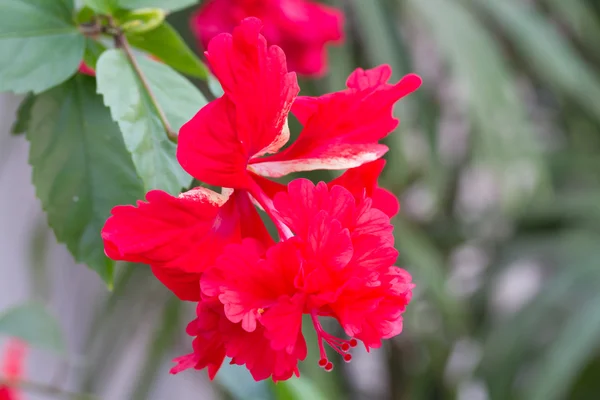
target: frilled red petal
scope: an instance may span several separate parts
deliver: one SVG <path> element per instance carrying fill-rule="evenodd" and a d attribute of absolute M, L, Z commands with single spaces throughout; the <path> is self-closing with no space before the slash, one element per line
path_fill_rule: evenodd
<path fill-rule="evenodd" d="M 368 286 L 361 282 L 356 282 L 348 287 L 331 307 L 347 334 L 363 341 L 367 349 L 380 347 L 382 339 L 388 339 L 402 332 L 402 314 L 411 299 L 413 285 L 410 276 L 406 271 L 396 267 L 389 267 L 381 273 L 379 286 Z"/>
<path fill-rule="evenodd" d="M 225 318 L 221 322 L 221 327 L 226 345 L 226 355 L 232 358 L 232 363 L 246 366 L 255 380 L 259 381 L 271 377 L 275 382 L 288 379 L 294 375 L 299 376 L 298 361 L 306 358 L 307 352 L 306 343 L 301 332 L 297 334 L 291 355 L 285 350 L 274 350 L 269 339 L 265 335 L 265 328 L 260 324 L 254 332 L 247 332 L 238 324 L 234 324 Z"/>
<path fill-rule="evenodd" d="M 252 205 L 247 193 L 235 191 L 228 199 L 205 188 L 197 188 L 175 197 L 160 191 L 152 191 L 147 194 L 147 202 L 138 202 L 138 207 L 130 206 L 118 206 L 113 209 L 113 215 L 106 223 L 102 231 L 107 255 L 113 259 L 150 264 L 158 279 L 183 300 L 198 300 L 200 291 L 199 280 L 200 274 L 219 256 L 226 245 L 232 242 L 238 242 L 244 237 L 254 237 L 268 246 L 272 241 L 257 212 Z"/>
<path fill-rule="evenodd" d="M 400 208 L 397 197 L 388 191 L 379 187 L 377 181 L 386 163 L 384 159 L 379 159 L 348 170 L 342 175 L 328 183 L 328 187 L 332 187 L 336 185 L 342 186 L 351 192 L 355 198 L 360 199 L 365 196 L 371 198 L 373 202 L 373 207 L 382 211 L 391 218 L 397 214 Z"/>
<path fill-rule="evenodd" d="M 260 32 L 263 23 L 256 18 L 246 18 L 234 29 L 233 34 L 220 34 L 210 42 L 206 56 L 225 93 L 235 105 L 235 123 L 239 140 L 247 150 L 247 154 L 252 157 L 260 156 L 266 153 L 274 153 L 290 139 L 286 121 L 288 113 L 299 90 L 295 74 L 287 72 L 285 56 L 281 48 L 274 46 L 267 47 L 267 42 Z"/>
<path fill-rule="evenodd" d="M 287 192 L 281 192 L 277 194 L 274 199 L 274 205 L 283 221 L 300 237 L 306 238 L 310 224 L 319 211 L 323 210 L 346 226 L 350 225 L 354 219 L 355 209 L 355 200 L 351 193 L 339 186 L 331 189 L 331 192 L 325 183 L 321 182 L 317 185 L 306 179 L 296 179 L 288 184 Z"/>
<path fill-rule="evenodd" d="M 197 188 L 175 197 L 164 192 L 156 190 L 147 193 L 145 202 L 139 200 L 137 206 L 118 206 L 113 208 L 112 213 L 102 230 L 102 236 L 108 256 L 114 259 L 135 262 L 142 262 L 153 265 L 178 264 L 181 269 L 190 272 L 200 272 L 196 262 L 190 262 L 198 244 L 203 242 L 212 228 L 214 220 L 226 200 L 223 196 L 204 188 Z"/>
<path fill-rule="evenodd" d="M 221 365 L 225 357 L 225 349 L 222 335 L 221 335 L 219 322 L 223 313 L 219 312 L 220 306 L 213 302 L 199 302 L 197 309 L 197 318 L 190 322 L 187 329 L 188 334 L 195 337 L 193 343 L 193 353 L 175 358 L 172 362 L 178 363 L 170 371 L 173 375 L 187 369 L 192 368 L 199 370 L 207 367 L 209 379 L 213 380 Z"/>
<path fill-rule="evenodd" d="M 180 131 L 177 157 L 183 168 L 199 180 L 218 186 L 240 189 L 249 188 L 249 178 L 246 168 L 249 159 L 278 151 L 289 139 L 287 116 L 299 89 L 295 74 L 287 72 L 284 53 L 276 46 L 267 47 L 266 41 L 260 33 L 261 23 L 257 18 L 247 18 L 230 34 L 226 33 L 216 36 L 208 45 L 207 58 L 226 95 L 204 106 Z"/>
<path fill-rule="evenodd" d="M 395 85 L 385 83 L 389 77 L 386 72 L 389 67 L 379 67 L 372 70 L 357 70 L 349 78 L 349 89 L 315 98 L 298 97 L 291 111 L 304 123 L 304 127 L 298 139 L 289 147 L 278 154 L 261 159 L 252 160 L 252 168 L 260 175 L 278 177 L 293 172 L 317 169 L 341 169 L 352 168 L 380 158 L 388 148 L 377 143 L 398 126 L 398 120 L 393 117 L 392 110 L 395 103 L 401 98 L 416 90 L 421 85 L 421 79 L 415 75 L 408 75 Z"/>
<path fill-rule="evenodd" d="M 190 121 L 181 127 L 178 138 L 177 155 L 178 161 L 185 170 L 199 180 L 212 185 L 234 188 L 246 188 L 249 184 L 249 178 L 246 170 L 246 166 L 249 155 L 246 148 L 239 140 L 235 121 L 236 117 L 236 109 L 234 104 L 226 95 L 204 106 Z"/>
<path fill-rule="evenodd" d="M 254 239 L 246 239 L 241 243 L 227 246 L 223 254 L 216 260 L 215 265 L 207 270 L 201 280 L 202 291 L 206 296 L 217 297 L 224 306 L 225 315 L 232 323 L 240 323 L 244 330 L 251 332 L 257 328 L 257 322 L 265 308 L 275 303 L 280 296 L 294 293 L 294 280 L 301 266 L 301 261 L 297 249 L 293 243 L 282 243 L 270 248 L 266 255 L 266 259 L 262 259 L 266 249 Z"/>
<path fill-rule="evenodd" d="M 274 350 L 285 350 L 286 353 L 292 354 L 296 351 L 297 339 L 301 333 L 302 317 L 306 298 L 303 294 L 298 294 L 291 298 L 288 296 L 283 296 L 262 315 L 261 322 L 265 329 L 265 336 L 270 340 L 271 346 Z"/>

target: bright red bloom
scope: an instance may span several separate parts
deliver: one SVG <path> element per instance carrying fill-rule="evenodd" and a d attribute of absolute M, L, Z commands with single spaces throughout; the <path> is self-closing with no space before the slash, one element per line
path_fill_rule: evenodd
<path fill-rule="evenodd" d="M 224 189 L 222 195 L 200 187 L 174 197 L 160 191 L 152 191 L 136 206 L 116 206 L 102 231 L 107 255 L 113 259 L 150 264 L 155 275 L 182 299 L 198 301 L 197 318 L 188 327 L 188 333 L 195 337 L 191 354 L 178 358 L 173 374 L 188 368 L 207 369 L 212 379 L 226 356 L 235 364 L 245 365 L 256 379 L 284 380 L 298 373 L 297 362 L 306 357 L 306 345 L 301 333 L 302 314 L 310 314 L 320 340 L 321 366 L 330 371 L 333 367 L 326 357 L 323 340 L 350 361 L 347 351 L 361 339 L 367 348 L 380 346 L 381 340 L 399 334 L 402 328 L 402 313 L 410 299 L 412 286 L 408 273 L 393 266 L 397 257 L 390 219 L 400 209 L 396 198 L 376 184 L 385 162 L 379 159 L 388 149 L 378 142 L 399 124 L 391 113 L 395 102 L 421 85 L 418 76 L 409 75 L 396 84 L 387 83 L 391 73 L 388 66 L 353 71 L 347 82 L 348 89 L 316 98 L 296 97 L 299 91 L 295 74 L 287 71 L 285 56 L 278 46 L 269 47 L 260 32 L 262 25 L 256 18 L 247 18 L 230 34 L 217 35 L 208 46 L 207 58 L 225 93 L 222 97 L 206 105 L 180 131 L 176 156 L 183 168 L 197 179 Z M 351 168 L 333 182 L 316 185 L 300 178 L 286 187 L 268 179 L 297 171 Z M 290 109 L 305 126 L 297 141 L 279 153 L 289 138 L 287 120 Z M 324 332 L 318 317 L 333 317 L 351 338 L 344 340 Z M 281 243 L 274 244 L 253 204 L 258 204 L 276 225 Z"/>
<path fill-rule="evenodd" d="M 281 47 L 287 55 L 289 69 L 304 75 L 322 75 L 327 69 L 327 53 L 325 48 L 326 44 L 342 41 L 343 14 L 338 10 L 309 0 L 208 0 L 192 17 L 191 24 L 192 30 L 201 43 L 204 49 L 208 48 L 210 40 L 221 33 L 231 33 L 245 17 L 259 17 L 265 24 L 264 33 L 269 43 Z"/>
<path fill-rule="evenodd" d="M 418 88 L 421 82 L 417 75 L 409 75 L 395 85 L 386 83 L 392 73 L 387 65 L 370 70 L 357 69 L 348 79 L 348 89 L 316 98 L 296 96 L 299 90 L 295 75 L 287 72 L 284 53 L 276 46 L 267 47 L 265 38 L 259 34 L 261 22 L 254 18 L 246 18 L 231 34 L 221 34 L 214 38 L 208 46 L 207 57 L 226 94 L 201 109 L 180 131 L 177 157 L 184 169 L 199 180 L 218 186 L 250 190 L 256 198 L 256 184 L 262 185 L 256 175 L 279 177 L 293 172 L 320 169 L 344 169 L 356 167 L 379 158 L 387 151 L 387 146 L 377 143 L 396 127 L 399 121 L 392 116 L 392 109 L 395 102 Z M 276 153 L 290 139 L 286 120 L 290 109 L 305 126 L 297 141 L 282 152 Z"/>
<path fill-rule="evenodd" d="M 302 314 L 310 314 L 318 336 L 322 368 L 331 369 L 323 344 L 327 343 L 348 362 L 352 357 L 346 352 L 357 344 L 355 338 L 363 341 L 367 349 L 381 346 L 381 341 L 399 334 L 402 329 L 402 313 L 410 300 L 412 285 L 409 273 L 393 265 L 397 257 L 389 217 L 372 206 L 372 201 L 366 197 L 357 201 L 349 191 L 338 185 L 330 189 L 323 182 L 316 186 L 306 179 L 298 179 L 289 184 L 287 193 L 279 193 L 273 202 L 276 212 L 282 220 L 296 235 L 272 247 L 261 257 L 260 244 L 253 239 L 246 239 L 241 244 L 229 245 L 211 268 L 204 273 L 201 279 L 202 294 L 213 300 L 217 299 L 222 304 L 225 317 L 248 333 L 264 330 L 264 336 L 270 340 L 271 348 L 291 355 L 303 354 L 303 339 L 300 343 Z M 324 331 L 319 320 L 319 316 L 335 318 L 351 338 L 347 340 L 335 337 Z M 262 353 L 258 358 L 264 360 L 269 356 Z"/>
<path fill-rule="evenodd" d="M 11 339 L 8 343 L 4 354 L 2 366 L 2 374 L 1 378 L 9 382 L 17 382 L 21 377 L 23 375 L 24 365 L 23 365 L 27 349 L 27 345 L 23 341 L 16 339 Z M 0 400 L 18 400 L 22 399 L 20 391 L 13 387 L 0 385 Z"/>
<path fill-rule="evenodd" d="M 175 197 L 158 190 L 150 191 L 146 197 L 147 202 L 138 201 L 138 206 L 118 206 L 114 208 L 102 231 L 106 253 L 111 259 L 145 263 L 151 265 L 154 274 L 181 299 L 195 301 L 199 300 L 199 277 L 206 267 L 210 266 L 228 243 L 239 241 L 245 237 L 253 237 L 268 245 L 273 243 L 256 210 L 245 192 L 237 191 L 228 198 L 205 188 L 196 188 Z"/>

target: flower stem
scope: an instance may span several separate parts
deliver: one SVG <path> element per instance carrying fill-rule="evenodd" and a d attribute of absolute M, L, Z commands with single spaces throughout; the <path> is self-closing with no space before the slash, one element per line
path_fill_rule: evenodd
<path fill-rule="evenodd" d="M 121 32 L 115 36 L 115 42 L 117 47 L 123 49 L 130 63 L 139 79 L 156 111 L 170 141 L 177 143 L 178 136 L 176 132 L 174 132 L 163 110 L 155 96 L 145 75 L 141 69 L 138 62 L 135 57 L 124 33 Z"/>
<path fill-rule="evenodd" d="M 98 397 L 91 394 L 82 393 L 69 391 L 55 386 L 39 382 L 23 380 L 14 381 L 12 380 L 4 380 L 0 379 L 0 386 L 4 386 L 12 388 L 16 388 L 28 391 L 36 392 L 41 394 L 75 400 L 98 400 Z"/>

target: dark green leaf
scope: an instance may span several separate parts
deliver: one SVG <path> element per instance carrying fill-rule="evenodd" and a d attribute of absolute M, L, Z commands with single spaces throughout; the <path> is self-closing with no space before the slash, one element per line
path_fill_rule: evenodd
<path fill-rule="evenodd" d="M 154 8 L 160 8 L 169 11 L 175 11 L 186 8 L 193 5 L 198 3 L 198 0 L 112 0 L 117 2 L 120 7 L 126 9 Z"/>
<path fill-rule="evenodd" d="M 206 68 L 199 58 L 192 52 L 178 33 L 166 21 L 157 28 L 142 34 L 128 34 L 127 37 L 131 45 L 148 52 L 152 54 L 168 65 L 181 72 L 201 79 L 207 79 L 207 72 Z"/>
<path fill-rule="evenodd" d="M 102 98 L 95 93 L 95 82 L 93 78 L 79 74 L 74 78 L 60 86 L 38 96 L 33 106 L 27 136 L 31 144 L 29 161 L 33 168 L 33 180 L 37 195 L 41 201 L 58 241 L 65 243 L 76 260 L 87 264 L 98 273 L 109 286 L 112 282 L 113 262 L 105 256 L 100 232 L 113 206 L 132 203 L 143 196 L 142 185 L 124 145 L 118 126 L 111 120 L 109 111 L 102 103 Z"/>
<path fill-rule="evenodd" d="M 31 346 L 63 353 L 66 349 L 60 326 L 55 318 L 46 309 L 42 304 L 34 303 L 28 303 L 9 309 L 0 315 L 0 334 L 13 337 L 17 337 L 25 341 Z"/>
<path fill-rule="evenodd" d="M 75 73 L 83 57 L 85 40 L 74 25 L 72 0 L 3 0 L 0 15 L 0 91 L 12 91 L 18 93 L 34 92 L 39 93 L 66 80 Z"/>
<path fill-rule="evenodd" d="M 118 8 L 118 0 L 83 0 L 83 3 L 93 10 L 99 13 L 106 14 L 110 14 Z"/>
<path fill-rule="evenodd" d="M 24 133 L 27 131 L 29 122 L 31 115 L 31 109 L 34 103 L 36 96 L 30 93 L 23 99 L 17 111 L 16 119 L 11 129 L 11 133 L 16 135 Z"/>
<path fill-rule="evenodd" d="M 98 91 L 103 94 L 105 104 L 109 106 L 114 120 L 119 123 L 127 148 L 133 156 L 133 160 L 138 172 L 145 184 L 146 189 L 161 189 L 173 194 L 179 193 L 182 187 L 188 187 L 192 179 L 179 165 L 175 156 L 175 145 L 168 138 L 154 106 L 125 54 L 119 50 L 114 49 L 104 52 L 98 63 L 97 73 Z M 144 57 L 139 57 L 138 62 L 156 98 L 164 112 L 172 128 L 176 131 L 207 103 L 202 95 L 191 83 L 167 66 Z"/>

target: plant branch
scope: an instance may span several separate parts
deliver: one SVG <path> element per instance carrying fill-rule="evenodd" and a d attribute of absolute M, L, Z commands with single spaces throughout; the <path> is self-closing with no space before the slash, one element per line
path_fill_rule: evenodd
<path fill-rule="evenodd" d="M 0 386 L 2 386 L 36 392 L 41 394 L 53 396 L 58 396 L 74 400 L 98 400 L 98 397 L 91 394 L 81 393 L 69 391 L 52 385 L 39 382 L 24 380 L 12 381 L 14 380 L 4 380 L 0 379 Z"/>
<path fill-rule="evenodd" d="M 172 142 L 177 143 L 178 136 L 176 132 L 174 132 L 163 110 L 155 96 L 146 77 L 140 67 L 127 40 L 126 36 L 122 33 L 115 35 L 115 44 L 124 51 L 134 70 L 152 103 L 159 117 L 168 137 Z"/>

